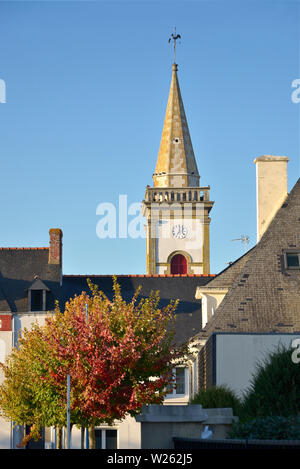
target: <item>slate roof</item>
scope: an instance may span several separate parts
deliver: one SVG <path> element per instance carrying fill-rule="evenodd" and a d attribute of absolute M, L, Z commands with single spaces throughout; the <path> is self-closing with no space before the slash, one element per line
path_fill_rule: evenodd
<path fill-rule="evenodd" d="M 1 287 L 0 288 L 0 312 L 11 312 L 11 309 L 9 305 L 5 295 Z"/>
<path fill-rule="evenodd" d="M 242 258 L 213 279 L 208 286 L 228 286 L 231 280 L 231 287 L 211 319 L 199 335 L 200 338 L 207 338 L 214 332 L 300 332 L 300 270 L 285 270 L 284 265 L 284 249 L 300 249 L 300 178 L 297 182 L 268 227 L 258 244 Z"/>
<path fill-rule="evenodd" d="M 63 310 L 65 302 L 75 295 L 88 290 L 87 279 L 90 278 L 108 297 L 112 298 L 113 292 L 113 280 L 112 275 L 64 275 L 60 286 L 60 266 L 56 264 L 48 264 L 49 248 L 0 248 L 0 312 L 23 313 L 28 311 L 28 289 L 47 288 L 47 301 L 46 310 L 54 310 L 55 299 L 58 299 Z M 171 299 L 179 299 L 180 303 L 177 309 L 176 330 L 176 343 L 183 343 L 201 330 L 201 302 L 195 299 L 196 287 L 207 283 L 214 277 L 203 275 L 119 275 L 117 279 L 121 287 L 123 297 L 126 301 L 130 301 L 138 286 L 142 287 L 140 296 L 147 297 L 151 291 L 159 290 L 161 299 L 160 306 L 166 306 Z"/>
<path fill-rule="evenodd" d="M 60 269 L 59 265 L 54 265 L 48 264 L 49 248 L 0 248 L 0 312 L 24 312 L 28 311 L 28 288 L 33 284 L 36 275 L 40 278 L 50 290 L 47 302 L 47 309 L 53 308 L 55 298 L 59 295 Z"/>
<path fill-rule="evenodd" d="M 208 287 L 211 288 L 227 288 L 231 287 L 234 281 L 239 274 L 252 253 L 253 248 L 252 248 L 239 258 L 233 262 L 227 267 L 222 271 L 214 276 L 210 281 Z"/>
<path fill-rule="evenodd" d="M 140 296 L 147 297 L 151 291 L 159 290 L 161 299 L 160 306 L 162 307 L 168 304 L 171 299 L 180 299 L 176 314 L 176 334 L 175 339 L 178 344 L 188 341 L 191 337 L 201 330 L 201 302 L 195 299 L 196 286 L 204 285 L 210 281 L 213 276 L 205 275 L 170 275 L 166 276 L 162 275 L 123 275 L 117 276 L 117 280 L 120 285 L 123 298 L 129 302 L 140 284 L 142 288 Z M 62 304 L 76 294 L 80 294 L 83 291 L 88 291 L 87 279 L 89 278 L 93 283 L 98 285 L 100 289 L 110 298 L 112 298 L 113 292 L 112 287 L 113 283 L 113 279 L 111 275 L 96 276 L 92 275 L 79 276 L 67 275 L 63 276 L 62 292 L 60 298 Z"/>

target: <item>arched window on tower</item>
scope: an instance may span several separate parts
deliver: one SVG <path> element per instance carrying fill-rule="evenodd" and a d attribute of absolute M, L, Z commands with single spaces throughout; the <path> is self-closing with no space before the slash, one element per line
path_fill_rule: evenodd
<path fill-rule="evenodd" d="M 185 256 L 181 254 L 177 254 L 171 258 L 171 274 L 187 274 L 187 260 Z"/>

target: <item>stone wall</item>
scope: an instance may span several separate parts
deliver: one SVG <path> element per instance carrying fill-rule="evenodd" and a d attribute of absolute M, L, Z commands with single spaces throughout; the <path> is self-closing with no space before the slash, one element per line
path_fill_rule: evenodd
<path fill-rule="evenodd" d="M 232 428 L 232 424 L 237 418 L 233 416 L 232 408 L 214 409 L 203 409 L 201 405 L 176 406 L 158 405 L 151 405 L 147 406 L 143 406 L 142 414 L 136 416 L 136 420 L 141 423 L 141 449 L 174 449 L 173 438 L 179 437 L 192 438 L 201 438 L 201 434 L 207 425 L 212 432 L 212 439 L 224 439 Z"/>

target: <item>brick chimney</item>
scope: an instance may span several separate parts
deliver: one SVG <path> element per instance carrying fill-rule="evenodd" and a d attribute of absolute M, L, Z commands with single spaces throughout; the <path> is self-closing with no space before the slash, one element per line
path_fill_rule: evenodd
<path fill-rule="evenodd" d="M 56 264 L 62 266 L 62 240 L 63 234 L 61 229 L 55 228 L 53 228 L 49 230 L 50 239 L 49 246 L 49 258 L 48 263 L 51 264 Z"/>
<path fill-rule="evenodd" d="M 254 162 L 256 165 L 256 183 L 257 205 L 257 242 L 260 240 L 276 213 L 283 203 L 288 193 L 287 190 L 287 163 L 290 158 L 283 156 L 264 155 L 255 159 Z"/>

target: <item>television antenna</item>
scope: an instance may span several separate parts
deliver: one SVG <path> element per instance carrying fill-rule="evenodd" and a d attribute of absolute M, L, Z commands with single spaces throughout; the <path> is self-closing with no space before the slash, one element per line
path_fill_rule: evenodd
<path fill-rule="evenodd" d="M 231 240 L 234 241 L 240 241 L 245 244 L 245 251 L 246 253 L 248 249 L 248 245 L 249 237 L 248 235 L 241 235 L 241 237 L 236 239 Z"/>

